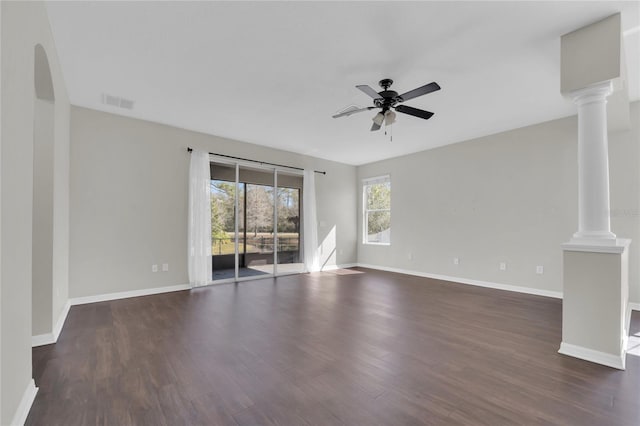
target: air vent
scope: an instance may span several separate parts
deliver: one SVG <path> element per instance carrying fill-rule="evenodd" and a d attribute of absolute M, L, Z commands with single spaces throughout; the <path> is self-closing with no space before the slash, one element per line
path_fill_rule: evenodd
<path fill-rule="evenodd" d="M 102 102 L 103 104 L 126 109 L 133 109 L 134 105 L 134 101 L 120 97 L 102 93 Z"/>

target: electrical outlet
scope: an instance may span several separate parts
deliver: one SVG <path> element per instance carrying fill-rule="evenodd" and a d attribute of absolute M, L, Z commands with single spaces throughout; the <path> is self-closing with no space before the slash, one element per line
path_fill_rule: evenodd
<path fill-rule="evenodd" d="M 538 274 L 542 274 L 544 273 L 544 269 L 542 265 L 538 265 L 537 267 L 536 265 L 536 273 Z"/>
<path fill-rule="evenodd" d="M 458 257 L 454 257 L 456 258 L 453 258 L 453 264 L 455 265 L 459 265 L 460 261 Z"/>
<path fill-rule="evenodd" d="M 152 272 L 158 272 L 158 266 L 157 264 L 153 264 L 151 268 Z"/>
<path fill-rule="evenodd" d="M 162 271 L 165 272 L 169 271 L 169 264 L 167 263 L 163 263 L 162 266 Z"/>
<path fill-rule="evenodd" d="M 506 262 L 500 262 L 499 267 L 499 268 L 501 271 L 505 271 L 507 270 L 507 266 Z"/>

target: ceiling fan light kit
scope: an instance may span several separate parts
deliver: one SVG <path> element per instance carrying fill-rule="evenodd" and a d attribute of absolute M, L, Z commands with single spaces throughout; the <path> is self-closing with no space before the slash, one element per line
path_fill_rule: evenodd
<path fill-rule="evenodd" d="M 383 123 L 388 126 L 392 124 L 396 121 L 396 113 L 392 110 L 405 114 L 424 119 L 428 119 L 432 117 L 434 113 L 405 105 L 397 105 L 408 100 L 440 90 L 440 86 L 435 82 L 430 83 L 407 92 L 400 95 L 395 91 L 389 89 L 393 83 L 393 80 L 387 78 L 379 81 L 379 85 L 384 90 L 377 92 L 368 85 L 356 85 L 357 88 L 372 98 L 374 106 L 356 109 L 352 109 L 333 115 L 333 119 L 354 114 L 360 112 L 378 108 L 382 110 L 372 118 L 373 124 L 370 131 L 376 131 L 380 129 Z"/>
<path fill-rule="evenodd" d="M 388 125 L 392 125 L 396 120 L 396 114 L 394 111 L 390 110 L 385 114 L 385 124 Z"/>
<path fill-rule="evenodd" d="M 372 120 L 376 125 L 381 126 L 385 117 L 383 113 L 382 112 L 378 112 L 372 119 Z"/>

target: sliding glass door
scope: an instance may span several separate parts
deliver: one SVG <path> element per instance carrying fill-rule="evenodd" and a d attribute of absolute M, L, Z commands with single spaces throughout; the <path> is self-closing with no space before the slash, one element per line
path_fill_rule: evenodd
<path fill-rule="evenodd" d="M 249 168 L 240 166 L 240 178 L 245 188 L 244 201 L 245 201 L 243 214 L 237 219 L 245 224 L 242 237 L 245 243 L 239 265 L 240 269 L 239 277 L 270 275 L 274 275 L 274 242 L 275 238 L 274 227 L 274 172 L 265 170 Z"/>
<path fill-rule="evenodd" d="M 242 187 L 238 188 L 236 184 L 236 169 L 235 165 L 211 163 L 211 174 L 212 178 L 210 186 L 211 192 L 211 231 L 212 235 L 213 281 L 228 279 L 234 279 L 236 275 L 235 269 L 236 259 L 236 203 L 237 195 L 242 192 Z"/>
<path fill-rule="evenodd" d="M 301 238 L 300 225 L 302 176 L 295 173 L 235 163 L 215 162 L 211 162 L 211 206 L 213 273 L 213 280 L 218 282 L 248 279 L 303 272 L 304 266 L 301 256 Z"/>
<path fill-rule="evenodd" d="M 285 172 L 277 172 L 277 179 L 278 185 L 276 201 L 277 229 L 277 256 L 276 267 L 278 274 L 302 273 L 305 269 L 302 257 L 301 244 L 301 225 L 302 177 L 298 175 L 288 174 Z"/>

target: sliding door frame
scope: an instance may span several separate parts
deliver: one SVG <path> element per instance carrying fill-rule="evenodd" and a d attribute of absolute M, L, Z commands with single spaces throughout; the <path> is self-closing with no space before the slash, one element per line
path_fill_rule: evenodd
<path fill-rule="evenodd" d="M 221 284 L 246 281 L 298 274 L 304 272 L 293 272 L 278 274 L 278 210 L 278 173 L 281 172 L 302 176 L 305 174 L 298 169 L 267 165 L 239 160 L 231 160 L 227 158 L 209 154 L 209 162 L 214 163 L 230 165 L 235 167 L 235 189 L 234 214 L 234 278 L 227 278 L 214 281 L 212 276 L 211 284 Z M 239 277 L 239 207 L 240 173 L 240 166 L 272 172 L 273 174 L 273 195 L 274 199 L 273 224 L 273 232 L 274 236 L 273 247 L 273 273 L 261 276 Z M 299 242 L 303 241 L 304 237 L 300 238 L 302 227 L 299 227 Z M 297 250 L 301 250 L 300 243 Z M 246 238 L 244 242 L 246 249 Z M 299 203 L 303 200 L 300 198 Z"/>

